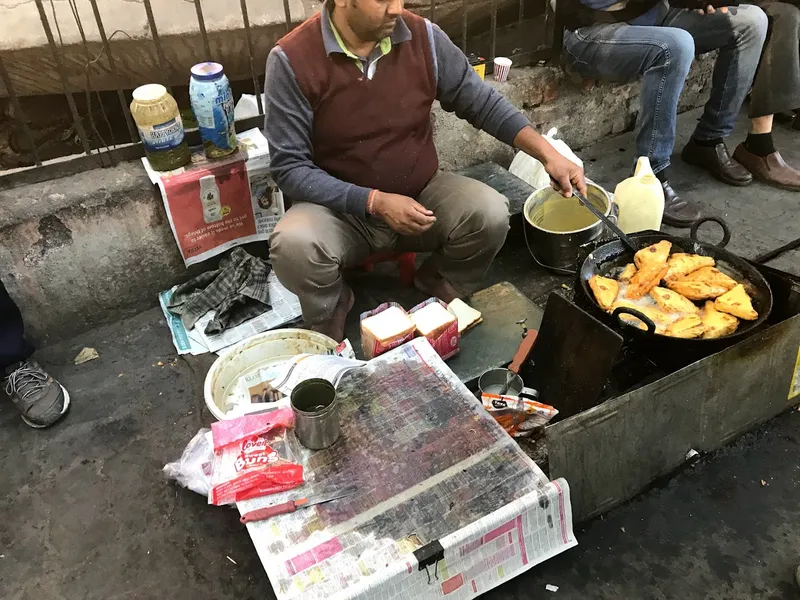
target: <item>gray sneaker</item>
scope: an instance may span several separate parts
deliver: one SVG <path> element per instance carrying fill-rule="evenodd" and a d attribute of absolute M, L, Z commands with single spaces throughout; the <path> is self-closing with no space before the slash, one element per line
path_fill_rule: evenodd
<path fill-rule="evenodd" d="M 23 421 L 33 428 L 45 428 L 54 424 L 66 414 L 70 404 L 70 398 L 68 392 L 33 360 L 29 360 L 21 364 L 8 374 L 5 380 L 5 390 L 20 411 Z"/>

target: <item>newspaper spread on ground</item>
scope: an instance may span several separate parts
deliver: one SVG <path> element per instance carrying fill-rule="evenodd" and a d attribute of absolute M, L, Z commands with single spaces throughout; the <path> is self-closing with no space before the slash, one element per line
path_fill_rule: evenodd
<path fill-rule="evenodd" d="M 268 277 L 269 292 L 271 309 L 261 315 L 216 335 L 205 335 L 205 328 L 214 317 L 215 313 L 211 311 L 199 319 L 194 328 L 187 331 L 179 316 L 170 312 L 167 307 L 176 287 L 159 293 L 159 302 L 171 332 L 174 345 L 179 354 L 191 354 L 195 355 L 220 351 L 254 335 L 298 321 L 302 313 L 298 297 L 286 289 L 279 281 L 275 273 L 271 272 Z"/>
<path fill-rule="evenodd" d="M 337 390 L 342 434 L 332 448 L 301 454 L 308 483 L 292 491 L 237 503 L 241 513 L 306 496 L 355 487 L 355 493 L 342 500 L 322 504 L 246 526 L 279 600 L 397 599 L 473 598 L 545 560 L 577 544 L 573 533 L 569 487 L 562 478 L 551 482 L 490 415 L 433 350 L 425 338 L 419 338 L 370 361 L 366 367 L 350 370 L 341 380 Z"/>
<path fill-rule="evenodd" d="M 201 148 L 193 151 L 191 165 L 167 172 L 156 172 L 145 156 L 142 160 L 151 181 L 159 187 L 172 231 L 186 266 L 204 261 L 238 245 L 258 241 L 266 241 L 285 210 L 283 196 L 270 175 L 269 152 L 267 141 L 259 129 L 255 128 L 237 135 L 240 151 L 229 157 L 212 160 L 207 158 Z"/>

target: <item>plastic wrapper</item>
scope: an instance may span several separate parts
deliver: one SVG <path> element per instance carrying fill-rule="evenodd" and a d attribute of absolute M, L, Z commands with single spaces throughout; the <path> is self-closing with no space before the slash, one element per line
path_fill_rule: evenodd
<path fill-rule="evenodd" d="M 228 427 L 216 429 L 226 432 L 223 439 L 229 442 L 219 447 L 214 456 L 209 497 L 209 504 L 221 505 L 289 490 L 304 483 L 303 467 L 295 462 L 296 453 L 292 450 L 287 428 L 277 423 L 282 421 L 279 413 L 287 409 L 280 409 L 264 415 L 252 415 L 214 424 Z M 270 429 L 254 435 L 241 436 L 243 431 L 253 431 L 253 417 L 261 417 L 262 429 L 266 416 L 272 417 Z M 248 421 L 237 426 L 236 421 Z"/>
<path fill-rule="evenodd" d="M 168 480 L 175 480 L 178 484 L 204 496 L 208 496 L 211 488 L 211 477 L 214 455 L 211 430 L 203 428 L 199 430 L 186 447 L 179 460 L 167 464 L 162 470 Z"/>
<path fill-rule="evenodd" d="M 538 393 L 532 390 L 524 390 L 519 396 L 490 394 L 482 394 L 481 399 L 484 407 L 512 437 L 519 438 L 531 436 L 535 430 L 542 427 L 558 414 L 558 410 L 551 406 L 541 403 L 536 400 Z"/>
<path fill-rule="evenodd" d="M 428 340 L 441 358 L 445 361 L 457 354 L 459 350 L 459 325 L 457 317 L 453 315 L 454 319 L 450 324 L 426 336 Z M 447 305 L 437 298 L 431 298 L 409 310 L 409 316 L 423 308 L 433 303 L 439 303 L 447 312 Z M 448 310 L 448 314 L 452 314 Z"/>
<path fill-rule="evenodd" d="M 213 448 L 215 452 L 227 446 L 249 438 L 263 434 L 277 428 L 291 428 L 294 423 L 294 414 L 290 408 L 283 408 L 269 412 L 247 415 L 233 419 L 213 423 L 211 427 L 213 438 Z"/>
<path fill-rule="evenodd" d="M 415 325 L 409 320 L 406 327 L 400 327 L 393 336 L 378 338 L 375 333 L 364 326 L 364 321 L 369 318 L 378 315 L 383 312 L 392 307 L 396 307 L 405 314 L 405 310 L 399 304 L 391 302 L 382 304 L 375 309 L 371 311 L 363 313 L 360 318 L 361 324 L 362 347 L 366 359 L 369 360 L 401 345 L 413 339 L 415 334 Z"/>

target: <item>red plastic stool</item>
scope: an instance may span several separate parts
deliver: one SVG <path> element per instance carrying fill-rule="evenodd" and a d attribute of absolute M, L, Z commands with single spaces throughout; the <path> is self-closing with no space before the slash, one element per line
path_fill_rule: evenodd
<path fill-rule="evenodd" d="M 376 264 L 384 262 L 397 262 L 399 267 L 401 282 L 408 286 L 413 286 L 415 269 L 416 253 L 410 252 L 387 252 L 376 254 L 371 256 L 362 264 L 362 268 L 367 272 L 372 272 Z"/>

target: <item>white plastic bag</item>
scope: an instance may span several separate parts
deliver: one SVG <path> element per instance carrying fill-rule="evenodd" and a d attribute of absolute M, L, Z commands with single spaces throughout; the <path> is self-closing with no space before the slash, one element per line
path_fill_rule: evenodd
<path fill-rule="evenodd" d="M 509 170 L 512 174 L 518 177 L 537 190 L 546 187 L 550 185 L 550 177 L 545 170 L 543 164 L 527 154 L 519 151 L 513 160 Z M 579 166 L 583 167 L 583 161 L 577 157 L 563 140 L 555 139 L 557 132 L 557 128 L 551 128 L 544 137 L 558 152 Z"/>
<path fill-rule="evenodd" d="M 210 429 L 200 429 L 188 444 L 179 460 L 168 464 L 162 470 L 168 480 L 174 480 L 182 486 L 204 496 L 208 496 L 211 486 L 211 475 L 214 458 L 213 443 Z"/>

